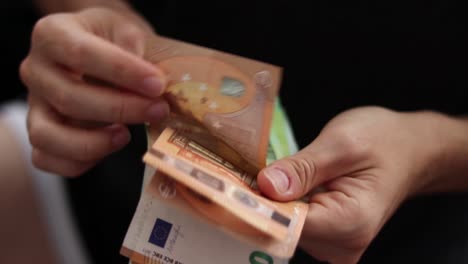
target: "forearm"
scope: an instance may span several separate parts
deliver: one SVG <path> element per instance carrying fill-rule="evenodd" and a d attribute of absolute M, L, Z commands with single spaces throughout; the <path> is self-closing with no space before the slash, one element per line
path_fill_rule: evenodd
<path fill-rule="evenodd" d="M 428 166 L 427 175 L 427 180 L 423 180 L 424 184 L 421 189 L 420 193 L 451 192 L 464 192 L 468 191 L 468 117 L 451 117 L 439 114 L 433 114 L 430 121 L 432 125 L 434 140 L 426 143 L 434 145 L 436 154 L 432 160 L 432 165 Z"/>
<path fill-rule="evenodd" d="M 35 2 L 40 12 L 44 15 L 61 12 L 74 12 L 79 11 L 83 9 L 97 7 L 109 8 L 122 14 L 125 16 L 130 18 L 147 30 L 153 33 L 153 29 L 149 23 L 135 11 L 127 1 L 123 0 L 36 0 Z"/>

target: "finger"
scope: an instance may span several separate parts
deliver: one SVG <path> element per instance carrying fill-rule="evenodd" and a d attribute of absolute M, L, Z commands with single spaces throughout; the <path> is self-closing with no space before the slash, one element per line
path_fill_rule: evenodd
<path fill-rule="evenodd" d="M 94 166 L 96 162 L 82 162 L 69 160 L 61 157 L 55 156 L 34 148 L 32 152 L 32 159 L 33 165 L 39 169 L 50 172 L 55 173 L 62 176 L 73 177 L 80 175 Z"/>
<path fill-rule="evenodd" d="M 382 219 L 387 208 L 380 200 L 380 195 L 376 196 L 376 192 L 373 186 L 371 178 L 367 176 L 357 177 L 341 177 L 332 181 L 330 184 L 326 184 L 329 191 L 312 196 L 301 239 L 301 246 L 314 256 L 335 263 L 356 263 L 362 254 L 374 238 L 383 223 Z"/>
<path fill-rule="evenodd" d="M 124 16 L 119 13 L 111 11 L 107 9 L 98 7 L 96 8 L 88 8 L 78 13 L 79 21 L 86 29 L 108 40 L 127 51 L 136 55 L 141 58 L 143 56 L 146 40 L 146 36 L 149 34 L 155 34 L 153 29 L 143 20 L 138 15 L 128 14 Z M 102 36 L 102 32 L 107 32 L 107 35 Z M 94 22 L 98 19 L 99 23 Z M 129 20 L 133 20 L 130 23 Z"/>
<path fill-rule="evenodd" d="M 122 48 L 111 42 L 90 32 L 86 31 L 80 23 L 68 17 L 56 16 L 51 19 L 45 19 L 38 22 L 33 33 L 33 43 L 45 43 L 48 45 L 33 45 L 33 50 L 38 49 L 37 54 L 42 54 L 42 57 L 48 58 L 55 62 L 65 66 L 80 74 L 85 74 L 93 77 L 113 84 L 118 87 L 122 87 L 134 92 L 153 98 L 160 96 L 163 91 L 165 83 L 163 72 L 154 65 L 133 54 Z M 110 31 L 113 28 L 103 29 Z M 142 49 L 137 46 L 136 49 Z"/>
<path fill-rule="evenodd" d="M 29 114 L 28 123 L 30 142 L 34 147 L 52 155 L 72 160 L 86 162 L 98 160 L 119 149 L 126 145 L 130 140 L 130 134 L 128 130 L 125 126 L 118 124 L 102 128 L 87 129 L 66 125 L 59 120 L 54 114 L 52 109 L 48 109 L 45 104 L 38 102 L 31 105 Z"/>
<path fill-rule="evenodd" d="M 132 24 L 126 23 L 119 23 L 113 27 L 113 41 L 116 45 L 140 58 L 142 58 L 144 54 L 146 40 L 144 31 Z"/>
<path fill-rule="evenodd" d="M 337 263 L 352 264 L 357 262 L 369 244 L 373 237 L 369 231 L 371 229 L 369 219 L 365 219 L 359 216 L 363 215 L 360 210 L 365 210 L 359 207 L 355 200 L 341 192 L 335 191 L 323 193 L 314 196 L 309 208 L 303 231 L 303 236 L 301 237 L 300 246 L 310 254 L 318 259 L 332 263 Z"/>
<path fill-rule="evenodd" d="M 76 78 L 66 70 L 55 65 L 46 64 L 45 62 L 36 60 L 26 60 L 21 66 L 22 78 L 32 93 L 42 98 L 48 102 L 60 113 L 74 119 L 112 123 L 126 123 L 157 122 L 166 117 L 169 112 L 169 107 L 166 101 L 161 98 L 151 100 L 140 96 L 119 90 L 113 89 L 95 84 L 86 83 Z"/>
<path fill-rule="evenodd" d="M 306 194 L 321 184 L 337 177 L 348 174 L 356 170 L 362 169 L 365 164 L 367 150 L 365 146 L 357 145 L 354 140 L 345 136 L 341 138 L 336 138 L 327 134 L 319 136 L 313 143 L 294 155 L 274 162 L 259 173 L 257 180 L 260 190 L 269 197 L 281 201 L 286 201 L 298 199 Z"/>

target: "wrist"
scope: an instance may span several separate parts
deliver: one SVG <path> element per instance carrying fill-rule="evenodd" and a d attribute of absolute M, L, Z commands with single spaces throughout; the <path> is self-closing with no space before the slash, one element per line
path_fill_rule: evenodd
<path fill-rule="evenodd" d="M 420 113 L 421 122 L 425 124 L 424 128 L 430 136 L 427 139 L 426 145 L 422 149 L 429 149 L 426 163 L 418 180 L 420 182 L 415 184 L 414 194 L 423 194 L 447 192 L 468 191 L 468 119 L 452 117 L 443 114 L 432 112 Z"/>

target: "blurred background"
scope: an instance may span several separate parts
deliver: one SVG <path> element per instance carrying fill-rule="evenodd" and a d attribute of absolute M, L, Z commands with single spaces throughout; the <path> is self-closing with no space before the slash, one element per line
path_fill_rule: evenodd
<path fill-rule="evenodd" d="M 19 79 L 18 68 L 22 60 L 28 52 L 30 34 L 34 24 L 37 19 L 37 15 L 31 1 L 17 0 L 13 1 L 3 1 L 0 5 L 0 49 L 1 53 L 0 60 L 0 142 L 0 263 L 13 263 L 17 264 L 36 263 L 57 263 L 52 248 L 49 242 L 51 237 L 45 232 L 44 210 L 37 205 L 37 186 L 30 175 L 31 169 L 29 159 L 26 154 L 29 148 L 23 146 L 27 140 L 26 134 L 17 131 L 24 132 L 26 108 L 25 102 L 26 96 L 26 90 Z"/>
<path fill-rule="evenodd" d="M 315 68 L 309 91 L 304 94 L 293 96 L 281 92 L 286 106 L 311 104 L 308 94 L 315 98 L 320 87 L 321 104 L 307 117 L 316 123 L 311 134 L 309 122 L 303 122 L 304 115 L 290 115 L 296 132 L 303 134 L 297 139 L 302 146 L 310 142 L 328 120 L 339 112 L 357 104 L 379 104 L 399 110 L 413 110 L 421 107 L 435 109 L 452 114 L 466 114 L 468 81 L 467 75 L 466 52 L 468 41 L 463 9 L 453 5 L 454 1 L 434 1 L 433 6 L 423 1 L 408 1 L 392 5 L 384 2 L 361 1 L 351 4 L 338 4 L 333 1 L 322 1 L 320 7 L 311 11 L 304 9 L 308 16 L 301 17 L 313 26 L 313 46 L 303 47 L 286 52 L 275 63 L 281 64 L 292 56 L 300 56 L 306 48 L 314 51 L 306 67 Z M 54 239 L 43 231 L 45 224 L 40 216 L 48 213 L 37 206 L 35 193 L 41 191 L 28 174 L 31 168 L 17 143 L 18 138 L 28 141 L 26 135 L 17 135 L 6 129 L 6 119 L 2 112 L 6 104 L 16 103 L 17 125 L 24 124 L 26 91 L 18 76 L 18 66 L 28 51 L 31 30 L 38 16 L 31 0 L 2 1 L 0 5 L 0 175 L 0 263 L 24 264 L 59 263 L 52 255 L 53 247 L 47 242 Z M 372 263 L 377 258 L 382 263 L 403 263 L 400 259 L 406 259 L 408 263 L 468 263 L 468 226 L 467 195 L 434 197 L 429 203 L 417 199 L 403 205 L 382 231 L 363 258 L 363 263 Z M 210 21 L 195 20 L 181 11 L 177 5 L 166 4 L 167 12 L 173 14 L 179 11 L 177 19 L 165 17 L 159 21 L 158 31 L 177 38 L 259 59 L 269 56 L 249 46 L 233 45 L 225 34 L 245 34 L 242 30 L 219 34 L 219 28 Z M 172 25 L 174 21 L 193 27 L 184 31 Z M 296 36 L 295 41 L 304 36 L 285 29 L 282 34 Z M 284 48 L 274 43 L 264 43 L 255 47 L 271 45 L 281 52 Z M 187 11 L 192 9 L 189 5 L 199 5 L 198 1 L 187 1 Z M 363 97 L 356 98 L 353 89 L 372 93 L 360 93 Z M 383 13 L 366 12 L 365 5 Z M 84 207 L 83 212 L 97 202 L 90 198 L 90 204 Z M 143 9 L 143 13 L 150 16 L 154 9 Z M 197 34 L 196 27 L 202 27 L 206 34 Z M 73 263 L 75 258 L 69 255 L 67 261 L 61 263 Z M 289 68 L 284 81 L 292 80 L 287 78 L 294 68 Z M 392 256 L 381 257 L 383 251 Z M 134 1 L 136 6 L 146 0 Z M 311 263 L 298 260 L 294 263 Z M 117 251 L 112 248 L 111 253 L 115 255 Z M 117 248 L 121 241 L 115 240 Z M 239 21 L 220 21 L 224 23 Z M 288 83 L 292 86 L 298 83 Z"/>
<path fill-rule="evenodd" d="M 1 77 L 2 87 L 0 91 L 0 103 L 23 96 L 26 90 L 19 80 L 18 75 L 18 67 L 20 62 L 27 54 L 29 47 L 29 40 L 31 31 L 37 16 L 31 1 L 16 0 L 14 1 L 3 1 L 0 5 L 0 49 L 2 54 L 0 61 L 0 68 L 2 72 Z"/>

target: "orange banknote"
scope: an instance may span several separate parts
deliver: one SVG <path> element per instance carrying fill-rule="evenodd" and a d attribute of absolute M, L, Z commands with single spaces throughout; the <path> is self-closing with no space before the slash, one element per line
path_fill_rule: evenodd
<path fill-rule="evenodd" d="M 198 194 L 202 196 L 252 227 L 279 241 L 287 241 L 295 247 L 301 234 L 307 210 L 307 204 L 300 201 L 285 203 L 272 201 L 262 196 L 256 189 L 256 175 L 250 174 L 188 137 L 181 131 L 167 126 L 143 158 L 145 162 L 161 171 Z"/>
<path fill-rule="evenodd" d="M 165 72 L 167 84 L 165 94 L 171 106 L 171 110 L 200 123 L 213 135 L 221 139 L 236 150 L 241 156 L 258 169 L 264 167 L 272 116 L 272 108 L 279 89 L 281 72 L 279 67 L 210 49 L 154 35 L 148 42 L 145 58 L 159 67 Z"/>

